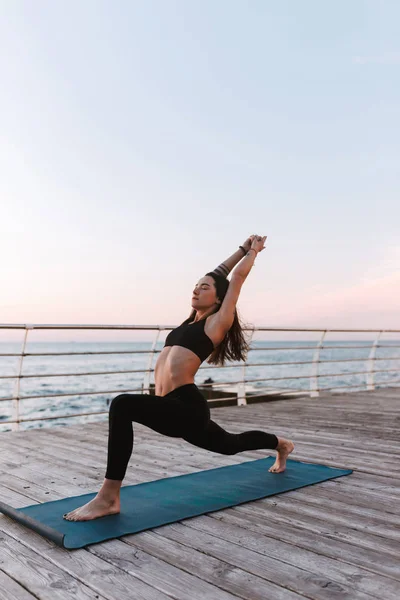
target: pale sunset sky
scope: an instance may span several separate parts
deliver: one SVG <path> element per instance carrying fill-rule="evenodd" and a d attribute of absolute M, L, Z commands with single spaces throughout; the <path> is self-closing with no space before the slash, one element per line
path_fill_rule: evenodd
<path fill-rule="evenodd" d="M 400 41 L 398 33 L 400 3 L 394 1 L 249 0 L 67 0 L 0 1 L 0 242 L 1 272 L 0 323 L 178 325 L 190 314 L 193 285 L 230 255 L 252 234 L 267 235 L 267 241 L 242 289 L 237 308 L 243 321 L 257 327 L 400 328 Z M 97 332 L 78 339 L 107 339 Z M 0 340 L 14 339 L 9 332 L 0 330 Z M 152 339 L 154 334 L 136 335 L 135 339 Z M 114 334 L 110 339 L 128 339 L 126 334 Z"/>

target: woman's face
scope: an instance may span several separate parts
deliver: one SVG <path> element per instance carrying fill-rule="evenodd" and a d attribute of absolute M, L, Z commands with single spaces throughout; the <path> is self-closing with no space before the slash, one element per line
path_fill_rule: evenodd
<path fill-rule="evenodd" d="M 194 309 L 210 307 L 215 304 L 217 300 L 215 283 L 211 276 L 204 276 L 198 281 L 193 290 L 192 299 L 192 305 Z"/>

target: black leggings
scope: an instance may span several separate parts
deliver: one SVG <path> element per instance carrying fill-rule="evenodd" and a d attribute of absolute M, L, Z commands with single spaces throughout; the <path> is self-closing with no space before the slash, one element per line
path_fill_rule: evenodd
<path fill-rule="evenodd" d="M 191 383 L 179 387 L 164 396 L 141 394 L 120 394 L 113 399 L 110 406 L 107 468 L 105 478 L 123 481 L 133 447 L 133 432 L 132 421 L 140 423 L 161 434 L 171 437 L 180 437 L 194 445 L 217 453 L 230 455 L 248 450 L 265 449 L 276 449 L 278 442 L 276 435 L 256 430 L 235 434 L 227 432 L 210 418 L 210 411 L 207 401 L 195 384 Z"/>

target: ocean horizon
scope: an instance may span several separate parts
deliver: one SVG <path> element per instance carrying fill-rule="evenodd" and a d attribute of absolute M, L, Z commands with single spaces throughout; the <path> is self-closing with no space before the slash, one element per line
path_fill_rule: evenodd
<path fill-rule="evenodd" d="M 25 350 L 31 356 L 24 356 L 19 395 L 21 399 L 19 403 L 20 418 L 51 417 L 48 421 L 31 421 L 20 424 L 20 428 L 46 427 L 104 420 L 108 415 L 79 416 L 55 420 L 58 415 L 72 415 L 77 412 L 106 411 L 112 398 L 122 392 L 141 393 L 145 373 L 110 373 L 114 371 L 133 371 L 148 368 L 152 341 L 130 342 L 113 341 L 99 342 L 76 341 L 66 342 L 28 341 Z M 282 377 L 280 381 L 246 382 L 246 392 L 278 391 L 309 391 L 312 364 L 283 365 L 284 362 L 312 361 L 317 341 L 252 341 L 250 346 L 255 350 L 249 351 L 247 361 L 254 366 L 246 366 L 246 379 L 256 379 Z M 366 374 L 351 374 L 352 371 L 366 371 L 373 340 L 324 341 L 325 348 L 320 350 L 320 361 L 335 360 L 345 360 L 350 362 L 319 363 L 319 390 L 335 387 L 335 392 L 346 386 L 353 386 L 348 392 L 366 390 Z M 11 426 L 1 422 L 12 418 L 12 401 L 4 398 L 12 398 L 19 370 L 20 356 L 0 356 L 0 432 L 10 430 Z M 205 360 L 196 375 L 195 384 L 202 385 L 210 376 L 215 384 L 227 382 L 216 389 L 235 392 L 236 386 L 235 382 L 242 379 L 243 362 L 228 362 L 225 367 L 209 366 Z M 385 386 L 385 382 L 396 379 L 400 371 L 400 342 L 395 340 L 381 341 L 384 346 L 376 349 L 374 369 L 397 369 L 387 373 L 375 373 L 375 387 Z M 0 355 L 17 353 L 21 352 L 22 343 L 0 341 Z M 104 354 L 78 354 L 62 355 L 69 352 L 104 352 Z M 161 350 L 165 342 L 160 340 L 155 349 Z M 152 370 L 158 357 L 157 353 L 153 357 Z M 272 362 L 269 366 L 257 366 L 263 362 Z M 279 349 L 284 346 L 297 346 L 287 350 Z M 153 371 L 150 376 L 150 383 L 154 383 Z M 107 354 L 107 352 L 123 352 L 123 354 Z M 36 396 L 24 400 L 23 396 Z M 296 376 L 300 379 L 284 379 Z M 34 356 L 48 353 L 54 355 Z M 59 395 L 51 398 L 45 395 Z M 102 372 L 98 376 L 92 372 Z M 352 348 L 353 344 L 361 347 Z"/>

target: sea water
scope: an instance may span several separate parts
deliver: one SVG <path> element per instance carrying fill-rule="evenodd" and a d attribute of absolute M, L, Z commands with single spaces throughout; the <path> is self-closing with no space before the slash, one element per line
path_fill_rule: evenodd
<path fill-rule="evenodd" d="M 20 429 L 57 426 L 106 420 L 111 399 L 122 392 L 143 393 L 144 373 L 135 372 L 112 374 L 112 371 L 137 371 L 148 368 L 151 342 L 30 342 L 24 352 L 35 354 L 56 354 L 52 356 L 24 356 L 21 375 L 37 375 L 41 377 L 22 377 L 20 381 L 19 398 L 19 419 L 36 419 L 20 423 Z M 305 377 L 313 374 L 312 364 L 285 365 L 281 363 L 288 362 L 312 361 L 315 351 L 315 342 L 278 342 L 252 341 L 247 362 L 255 365 L 246 367 L 245 374 L 246 380 L 274 378 L 282 378 L 278 380 L 245 383 L 247 393 L 279 391 L 309 392 L 312 379 Z M 327 341 L 320 353 L 320 360 L 356 360 L 319 364 L 319 390 L 331 388 L 336 392 L 349 385 L 348 393 L 366 389 L 367 374 L 349 374 L 354 371 L 366 371 L 372 342 Z M 0 356 L 0 431 L 10 431 L 12 426 L 3 422 L 13 418 L 13 402 L 1 398 L 12 398 L 15 392 L 20 365 L 20 356 Z M 396 369 L 390 372 L 373 374 L 376 388 L 385 387 L 385 383 L 397 379 L 399 383 L 388 384 L 395 387 L 400 384 L 400 346 L 400 342 L 388 341 L 376 350 L 376 358 L 384 359 L 375 361 L 374 369 Z M 243 374 L 243 362 L 227 362 L 228 368 L 210 366 L 204 361 L 195 378 L 195 383 L 201 386 L 210 376 L 214 383 L 227 382 L 224 386 L 215 386 L 216 390 L 232 391 L 233 397 L 238 386 L 233 382 L 241 381 Z M 0 342 L 0 354 L 21 353 L 21 343 Z M 100 352 L 122 352 L 122 354 L 98 354 L 56 355 L 69 352 Z M 103 414 L 57 419 L 57 415 L 68 415 L 97 412 Z M 281 350 L 281 348 L 294 345 L 299 349 Z M 262 362 L 274 363 L 270 366 L 257 366 Z M 164 342 L 159 342 L 155 350 L 161 350 Z M 158 357 L 157 353 L 153 357 L 152 370 Z M 154 372 L 150 376 L 150 382 L 154 384 Z M 35 420 L 43 417 L 51 417 L 43 421 Z M 59 394 L 51 399 L 44 396 Z M 36 397 L 23 400 L 24 396 Z M 283 379 L 296 376 L 300 378 L 292 379 Z"/>

